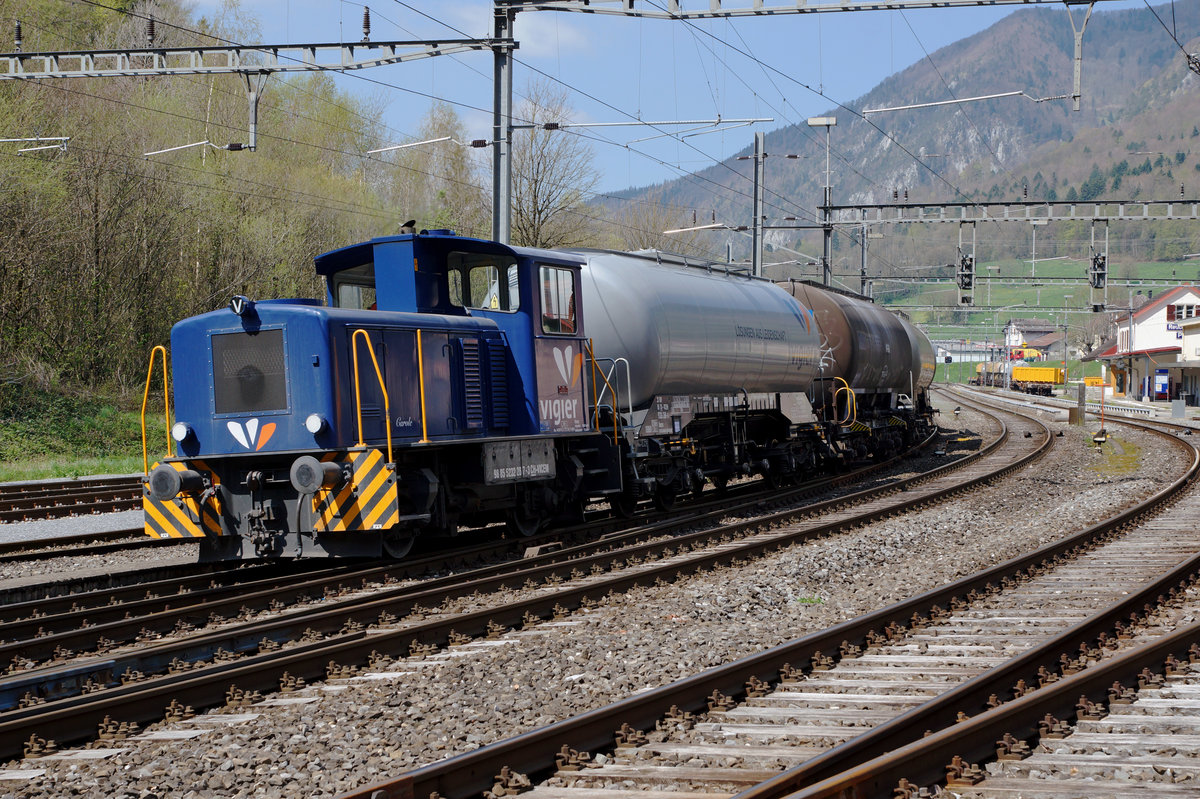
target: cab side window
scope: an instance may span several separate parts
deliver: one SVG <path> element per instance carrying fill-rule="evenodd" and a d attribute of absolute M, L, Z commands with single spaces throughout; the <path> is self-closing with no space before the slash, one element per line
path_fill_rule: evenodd
<path fill-rule="evenodd" d="M 511 312 L 519 309 L 518 274 L 516 260 L 510 257 L 473 253 L 451 253 L 447 259 L 450 302 L 454 306 Z"/>
<path fill-rule="evenodd" d="M 576 297 L 575 274 L 569 269 L 547 266 L 541 266 L 540 271 L 540 278 L 542 302 L 542 331 L 551 334 L 576 334 Z"/>

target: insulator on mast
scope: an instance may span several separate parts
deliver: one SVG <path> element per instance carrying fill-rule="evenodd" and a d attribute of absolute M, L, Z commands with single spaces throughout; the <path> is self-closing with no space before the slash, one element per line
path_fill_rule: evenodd
<path fill-rule="evenodd" d="M 370 23 L 370 17 L 369 6 L 364 6 L 362 30 L 363 30 L 363 37 L 362 41 L 365 43 L 369 41 L 370 31 L 371 26 Z"/>
<path fill-rule="evenodd" d="M 152 46 L 156 37 L 155 18 L 151 15 L 147 21 L 145 34 L 147 43 L 148 46 Z"/>
<path fill-rule="evenodd" d="M 15 43 L 15 50 L 19 53 L 22 49 L 23 39 L 22 32 L 22 28 L 20 20 L 15 20 L 15 35 L 14 39 Z"/>

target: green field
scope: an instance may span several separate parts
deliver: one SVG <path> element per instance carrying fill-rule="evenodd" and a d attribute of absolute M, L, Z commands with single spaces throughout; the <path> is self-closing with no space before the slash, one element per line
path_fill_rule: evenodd
<path fill-rule="evenodd" d="M 0 385 L 0 482 L 100 474 L 123 474 L 142 471 L 140 415 L 141 397 L 67 393 L 9 383 Z M 165 448 L 165 432 L 160 401 L 155 412 L 147 418 L 151 461 Z"/>
<path fill-rule="evenodd" d="M 1065 323 L 1073 328 L 1072 341 L 1096 318 L 1090 308 L 1090 287 L 1084 283 L 1047 282 L 1039 286 L 1028 282 L 1031 270 L 1028 262 L 1011 259 L 979 264 L 976 268 L 977 282 L 973 292 L 974 308 L 961 308 L 948 301 L 946 284 L 915 284 L 897 292 L 877 292 L 876 300 L 891 308 L 904 310 L 904 306 L 945 306 L 937 310 L 904 311 L 933 338 L 998 342 L 1004 324 L 1011 318 L 1039 318 L 1061 325 Z M 1200 281 L 1200 263 L 1189 261 L 1184 263 L 1120 263 L 1109 266 L 1108 309 L 1127 308 L 1138 292 L 1160 294 L 1170 288 L 1162 286 L 1139 286 L 1138 281 Z M 1077 261 L 1038 261 L 1037 278 L 1085 279 L 1087 264 Z M 1025 282 L 1013 283 L 1013 278 L 1023 278 Z"/>
<path fill-rule="evenodd" d="M 954 362 L 950 364 L 938 363 L 935 375 L 935 383 L 968 383 L 975 375 L 977 362 Z M 1072 359 L 1067 361 L 1067 376 L 1068 382 L 1081 380 L 1084 376 L 1100 377 L 1100 363 L 1094 361 L 1085 363 L 1076 359 Z M 1061 359 L 1052 359 L 1045 362 L 1034 362 L 1028 365 L 1041 366 L 1061 366 Z M 1017 362 L 1018 365 L 1026 365 L 1022 362 Z"/>

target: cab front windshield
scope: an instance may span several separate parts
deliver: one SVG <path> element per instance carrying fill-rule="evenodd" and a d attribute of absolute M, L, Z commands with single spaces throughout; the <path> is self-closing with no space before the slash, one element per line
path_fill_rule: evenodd
<path fill-rule="evenodd" d="M 335 307 L 356 310 L 376 310 L 375 270 L 373 261 L 362 265 L 340 271 L 332 279 L 332 295 Z"/>

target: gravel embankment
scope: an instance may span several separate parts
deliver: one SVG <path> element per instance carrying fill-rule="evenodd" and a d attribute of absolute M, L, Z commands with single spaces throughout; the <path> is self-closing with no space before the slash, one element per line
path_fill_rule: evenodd
<path fill-rule="evenodd" d="M 342 681 L 287 695 L 313 699 L 312 703 L 256 708 L 257 720 L 223 725 L 193 721 L 155 727 L 166 731 L 216 727 L 192 740 L 125 742 L 127 751 L 99 761 L 26 761 L 8 766 L 46 771 L 31 782 L 0 781 L 0 795 L 19 797 L 324 797 L 525 731 L 762 649 L 930 589 L 1080 529 L 1162 488 L 1184 463 L 1150 436 L 1117 429 L 1115 445 L 1098 455 L 1084 430 L 1054 423 L 1064 434 L 1050 454 L 1014 477 L 948 504 L 779 552 L 741 567 L 723 569 L 668 586 L 638 590 L 573 615 L 565 625 L 545 625 L 492 642 L 458 648 L 420 663 L 400 661 L 388 669 L 405 673 L 389 679 Z M 942 426 L 986 430 L 986 421 L 968 410 L 957 418 L 945 410 Z"/>

